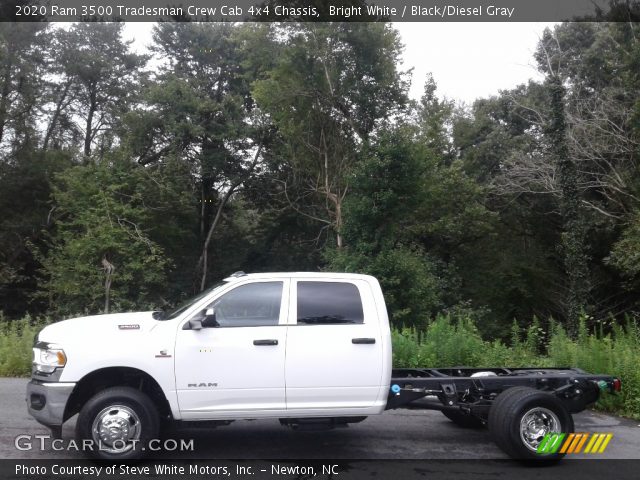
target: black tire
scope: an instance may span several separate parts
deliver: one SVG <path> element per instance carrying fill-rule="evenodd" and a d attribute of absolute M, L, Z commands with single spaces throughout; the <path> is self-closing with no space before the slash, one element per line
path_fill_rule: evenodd
<path fill-rule="evenodd" d="M 464 428 L 472 428 L 476 429 L 483 428 L 484 424 L 481 419 L 468 414 L 463 413 L 459 411 L 451 410 L 442 410 L 443 415 L 457 425 Z"/>
<path fill-rule="evenodd" d="M 563 458 L 564 454 L 557 453 L 549 454 L 541 454 L 536 452 L 534 448 L 542 438 L 531 438 L 527 441 L 526 429 L 522 426 L 523 431 L 521 435 L 521 423 L 525 417 L 530 418 L 538 417 L 540 423 L 545 425 L 548 430 L 559 433 L 572 433 L 574 429 L 573 418 L 568 410 L 559 399 L 552 394 L 527 387 L 512 387 L 500 394 L 494 402 L 489 412 L 488 423 L 490 434 L 497 445 L 512 458 L 522 460 L 551 461 L 557 461 Z"/>
<path fill-rule="evenodd" d="M 79 414 L 76 426 L 76 436 L 79 442 L 83 440 L 92 440 L 93 447 L 88 453 L 95 458 L 121 461 L 139 459 L 146 453 L 149 440 L 159 437 L 159 416 L 156 408 L 148 396 L 132 387 L 112 387 L 99 392 L 90 399 L 82 408 Z M 100 423 L 98 418 L 102 418 L 106 422 L 104 430 L 108 435 L 109 430 L 116 432 L 127 432 L 124 438 L 115 439 L 115 444 L 92 432 L 94 426 L 99 427 Z M 107 424 L 113 425 L 115 429 L 108 429 Z"/>

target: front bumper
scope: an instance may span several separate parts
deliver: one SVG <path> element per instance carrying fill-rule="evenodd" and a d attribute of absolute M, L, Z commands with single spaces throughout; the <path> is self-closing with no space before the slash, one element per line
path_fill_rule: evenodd
<path fill-rule="evenodd" d="M 39 423 L 49 427 L 59 427 L 63 424 L 65 408 L 74 388 L 77 383 L 69 382 L 44 382 L 32 380 L 27 384 L 26 399 L 28 411 Z"/>

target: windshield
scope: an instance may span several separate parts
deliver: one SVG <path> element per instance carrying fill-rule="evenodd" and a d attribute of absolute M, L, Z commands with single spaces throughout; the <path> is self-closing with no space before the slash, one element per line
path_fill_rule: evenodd
<path fill-rule="evenodd" d="M 154 312 L 154 317 L 158 320 L 168 320 L 173 319 L 177 317 L 185 311 L 195 303 L 207 296 L 215 290 L 222 286 L 226 284 L 226 282 L 220 282 L 212 287 L 197 294 L 185 300 L 172 310 L 166 311 Z"/>

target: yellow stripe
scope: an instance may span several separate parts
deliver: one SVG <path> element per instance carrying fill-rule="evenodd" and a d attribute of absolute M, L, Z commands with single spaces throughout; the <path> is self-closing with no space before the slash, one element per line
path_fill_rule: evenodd
<path fill-rule="evenodd" d="M 608 434 L 607 434 L 603 443 L 602 444 L 598 453 L 603 453 L 605 450 L 607 446 L 613 435 L 610 433 Z"/>
<path fill-rule="evenodd" d="M 604 439 L 606 435 L 604 434 L 598 434 L 598 438 L 592 448 L 591 454 L 597 453 L 598 449 L 599 448 L 601 443 Z"/>
<path fill-rule="evenodd" d="M 567 453 L 571 454 L 575 452 L 574 451 L 581 439 L 583 434 L 579 433 L 575 435 L 575 438 L 568 450 Z"/>
<path fill-rule="evenodd" d="M 589 434 L 588 433 L 584 433 L 580 435 L 582 435 L 582 438 L 579 444 L 578 444 L 574 453 L 580 453 L 583 446 L 589 436 Z"/>
<path fill-rule="evenodd" d="M 597 439 L 598 435 L 597 434 L 593 434 L 585 450 L 585 453 L 590 453 L 593 445 Z"/>
<path fill-rule="evenodd" d="M 562 447 L 559 453 L 565 453 L 567 449 L 571 443 L 576 434 L 572 433 L 567 437 L 567 438 Z"/>

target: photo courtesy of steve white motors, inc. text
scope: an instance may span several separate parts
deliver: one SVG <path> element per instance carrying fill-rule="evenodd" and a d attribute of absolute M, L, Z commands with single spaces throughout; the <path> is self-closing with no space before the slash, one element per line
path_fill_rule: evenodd
<path fill-rule="evenodd" d="M 260 474 L 273 475 L 296 475 L 310 478 L 318 475 L 329 476 L 339 475 L 341 470 L 339 465 L 333 464 L 299 465 L 295 464 L 270 464 L 246 465 L 244 463 L 219 465 L 211 464 L 199 464 L 179 465 L 162 463 L 151 465 L 85 465 L 59 464 L 53 463 L 49 466 L 16 464 L 15 469 L 16 475 L 80 476 L 88 476 L 96 478 L 110 476 L 123 476 L 130 477 L 155 475 L 159 476 L 172 475 L 213 476 L 244 476 Z"/>

